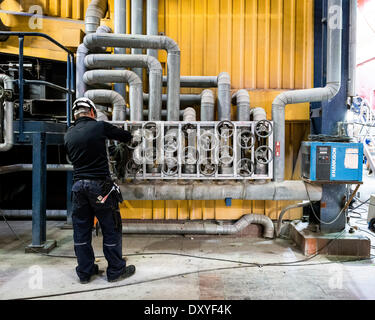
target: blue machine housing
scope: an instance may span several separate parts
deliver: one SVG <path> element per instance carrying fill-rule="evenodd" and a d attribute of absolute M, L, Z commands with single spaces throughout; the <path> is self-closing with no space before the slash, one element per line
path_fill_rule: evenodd
<path fill-rule="evenodd" d="M 302 177 L 310 181 L 321 182 L 362 182 L 363 166 L 363 144 L 358 143 L 326 142 L 311 141 L 307 142 L 302 142 Z"/>

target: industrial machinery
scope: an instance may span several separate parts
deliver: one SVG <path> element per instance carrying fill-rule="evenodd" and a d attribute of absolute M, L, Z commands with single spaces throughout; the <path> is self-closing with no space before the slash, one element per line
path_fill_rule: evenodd
<path fill-rule="evenodd" d="M 337 135 L 336 124 L 346 116 L 346 96 L 347 57 L 342 49 L 347 47 L 350 6 L 341 0 L 316 1 L 316 18 L 314 27 L 322 37 L 315 39 L 315 62 L 317 83 L 310 89 L 309 79 L 296 87 L 293 79 L 286 88 L 307 88 L 296 90 L 283 90 L 271 95 L 266 91 L 286 81 L 287 76 L 270 84 L 269 77 L 276 69 L 265 57 L 275 56 L 273 46 L 270 52 L 258 53 L 258 60 L 243 59 L 247 68 L 261 62 L 271 68 L 262 76 L 252 76 L 265 91 L 261 94 L 254 89 L 254 95 L 259 94 L 256 103 L 250 101 L 249 89 L 252 85 L 237 81 L 235 88 L 230 73 L 243 72 L 244 64 L 237 68 L 221 67 L 217 75 L 184 75 L 180 45 L 172 37 L 158 30 L 158 1 L 147 1 L 147 33 L 143 34 L 143 1 L 131 0 L 131 34 L 127 33 L 125 19 L 122 15 L 126 10 L 126 1 L 93 0 L 88 4 L 84 21 L 84 37 L 80 32 L 72 32 L 71 39 L 77 49 L 74 57 L 70 49 L 73 45 L 64 46 L 46 34 L 2 31 L 0 35 L 7 39 L 19 37 L 18 63 L 8 63 L 9 71 L 2 78 L 4 90 L 0 91 L 5 107 L 0 114 L 1 123 L 0 150 L 7 151 L 16 146 L 34 145 L 33 182 L 41 187 L 35 189 L 33 208 L 34 233 L 33 246 L 42 246 L 45 241 L 46 202 L 39 205 L 40 197 L 45 197 L 45 170 L 67 170 L 67 195 L 71 181 L 71 166 L 59 156 L 56 163 L 48 168 L 46 158 L 46 144 L 62 145 L 61 135 L 72 122 L 70 106 L 73 98 L 88 97 L 98 106 L 98 119 L 108 121 L 133 133 L 133 141 L 126 148 L 110 141 L 109 150 L 122 150 L 119 157 L 111 157 L 110 162 L 114 177 L 120 185 L 125 202 L 134 201 L 165 201 L 176 201 L 176 211 L 181 212 L 182 201 L 220 201 L 228 207 L 232 204 L 231 200 L 255 201 L 241 212 L 239 221 L 230 227 L 214 228 L 203 226 L 196 232 L 230 233 L 241 230 L 250 223 L 262 224 L 268 237 L 272 237 L 273 223 L 265 213 L 266 201 L 293 201 L 307 200 L 312 202 L 333 203 L 332 207 L 322 207 L 320 217 L 328 219 L 345 207 L 342 201 L 346 194 L 346 183 L 360 182 L 363 149 L 356 144 L 309 141 L 302 144 L 302 176 L 311 183 L 293 179 L 285 167 L 297 161 L 288 148 L 294 143 L 300 147 L 299 140 L 288 134 L 286 105 L 296 104 L 296 109 L 309 103 L 319 117 L 311 116 L 312 131 L 326 135 Z M 66 72 L 42 74 L 40 70 L 48 70 L 46 61 L 23 59 L 24 40 L 29 36 L 46 38 L 67 53 Z M 145 229 L 140 225 L 123 230 L 157 232 L 181 232 L 181 227 L 163 227 L 151 225 Z M 0 174 L 30 168 L 23 163 L 2 164 Z M 324 24 L 328 17 L 318 15 L 344 15 L 336 20 L 344 25 Z M 329 231 L 342 230 L 345 226 L 344 214 L 338 224 L 332 225 Z M 213 50 L 208 50 L 210 59 L 214 56 L 226 61 L 231 61 Z M 52 96 L 36 88 L 40 87 L 59 92 Z M 264 6 L 259 2 L 259 17 L 266 17 Z M 295 49 L 307 39 L 291 44 L 294 60 Z M 192 88 L 200 92 L 182 93 L 181 88 Z M 304 12 L 313 11 L 310 2 L 306 2 Z M 113 13 L 113 29 L 109 25 L 108 13 Z M 263 208 L 261 214 L 254 214 L 260 201 Z M 164 203 L 163 212 L 167 212 L 169 203 Z M 342 182 L 340 186 L 331 186 L 331 182 Z M 327 7 L 341 9 L 332 13 Z M 272 106 L 267 104 L 267 99 L 273 99 Z M 309 63 L 303 61 L 303 71 Z M 244 47 L 245 56 L 251 51 Z M 266 37 L 257 41 L 271 41 Z M 51 103 L 58 106 L 51 111 Z M 232 58 L 234 67 L 239 62 Z M 323 123 L 328 129 L 318 128 Z M 157 208 L 158 204 L 151 204 L 152 209 Z M 45 80 L 52 79 L 57 80 L 52 83 Z M 324 65 L 324 76 L 320 72 Z"/>
<path fill-rule="evenodd" d="M 302 143 L 302 177 L 312 182 L 324 182 L 328 183 L 333 182 L 341 182 L 356 183 L 362 181 L 363 163 L 363 144 L 357 143 L 323 142 L 310 141 Z"/>

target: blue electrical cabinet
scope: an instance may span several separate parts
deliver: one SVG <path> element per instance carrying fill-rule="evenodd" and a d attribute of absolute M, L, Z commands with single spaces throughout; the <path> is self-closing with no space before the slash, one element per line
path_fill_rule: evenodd
<path fill-rule="evenodd" d="M 302 178 L 306 179 L 313 182 L 362 182 L 363 160 L 363 144 L 359 143 L 327 142 L 313 141 L 309 141 L 307 142 L 302 142 Z"/>

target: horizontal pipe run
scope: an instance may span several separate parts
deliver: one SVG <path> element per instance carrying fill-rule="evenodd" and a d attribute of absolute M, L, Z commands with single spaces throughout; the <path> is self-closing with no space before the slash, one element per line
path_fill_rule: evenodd
<path fill-rule="evenodd" d="M 214 235 L 229 235 L 238 233 L 251 224 L 261 224 L 264 228 L 264 238 L 273 238 L 274 231 L 274 227 L 271 219 L 264 215 L 256 214 L 246 214 L 233 224 L 229 225 L 226 224 L 220 225 L 213 223 L 192 222 L 180 224 L 158 223 L 124 223 L 122 231 L 123 233 L 152 234 L 191 234 Z"/>
<path fill-rule="evenodd" d="M 10 173 L 24 171 L 32 171 L 34 165 L 30 164 L 14 164 L 16 165 L 1 166 L 0 169 L 0 175 Z M 64 172 L 65 171 L 73 171 L 73 166 L 68 164 L 47 164 L 47 171 L 60 171 Z"/>
<path fill-rule="evenodd" d="M 237 200 L 291 200 L 296 201 L 303 200 L 320 201 L 322 197 L 322 187 L 317 185 L 305 184 L 309 194 L 307 194 L 303 181 L 295 181 L 271 182 L 264 184 L 251 184 L 238 182 L 234 182 L 222 184 L 214 183 L 197 183 L 183 184 L 168 182 L 127 183 L 119 184 L 124 200 L 220 200 L 230 198 Z"/>
<path fill-rule="evenodd" d="M 181 76 L 180 79 L 180 85 L 181 87 L 190 88 L 213 88 L 218 86 L 218 81 L 217 76 Z M 167 86 L 167 77 L 163 75 L 163 86 Z"/>
<path fill-rule="evenodd" d="M 31 219 L 32 217 L 32 210 L 27 210 L 7 209 L 0 209 L 0 213 L 4 214 L 5 217 L 9 219 L 9 218 L 24 219 Z M 67 218 L 67 214 L 66 210 L 46 210 L 46 215 L 47 219 L 59 219 L 59 220 Z"/>

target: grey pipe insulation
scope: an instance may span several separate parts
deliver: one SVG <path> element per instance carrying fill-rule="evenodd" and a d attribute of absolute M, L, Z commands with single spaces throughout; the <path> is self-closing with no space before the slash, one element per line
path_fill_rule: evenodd
<path fill-rule="evenodd" d="M 158 35 L 158 11 L 159 1 L 157 0 L 147 0 L 146 17 L 146 31 L 147 35 Z M 158 58 L 158 51 L 153 49 L 147 49 L 147 55 L 153 56 L 154 58 Z"/>
<path fill-rule="evenodd" d="M 147 68 L 149 72 L 149 102 L 148 100 L 149 109 L 148 120 L 153 121 L 161 120 L 162 98 L 162 90 L 161 86 L 162 72 L 162 67 L 159 61 L 152 56 L 142 55 L 127 55 L 119 54 L 115 55 L 101 54 L 92 54 L 85 57 L 85 65 L 88 69 L 101 68 L 124 67 L 138 67 Z"/>
<path fill-rule="evenodd" d="M 235 92 L 232 96 L 232 103 L 236 105 L 237 105 L 237 121 L 250 121 L 250 97 L 248 91 L 244 89 L 242 89 Z"/>
<path fill-rule="evenodd" d="M 85 73 L 83 79 L 86 84 L 101 83 L 129 83 L 129 102 L 131 107 L 130 110 L 130 121 L 143 121 L 143 85 L 141 80 L 134 72 L 127 70 L 90 70 Z"/>
<path fill-rule="evenodd" d="M 326 86 L 322 88 L 316 88 L 283 92 L 274 99 L 272 106 L 272 119 L 274 123 L 274 150 L 281 150 L 275 157 L 273 162 L 274 168 L 274 181 L 280 182 L 284 181 L 285 175 L 285 109 L 286 105 L 299 103 L 327 101 L 333 98 L 339 91 L 341 87 L 341 65 L 342 43 L 342 26 L 336 26 L 335 24 L 327 23 L 327 73 Z M 342 0 L 328 0 L 328 7 L 342 8 Z M 342 23 L 342 18 L 337 19 Z M 338 14 L 343 14 L 342 11 Z"/>
<path fill-rule="evenodd" d="M 226 224 L 220 225 L 213 223 L 190 223 L 192 222 L 181 224 L 157 223 L 144 224 L 136 223 L 127 223 L 123 224 L 122 232 L 126 234 L 138 233 L 145 234 L 202 234 L 225 235 L 237 234 L 251 224 L 259 224 L 263 226 L 263 236 L 266 238 L 274 238 L 274 226 L 271 219 L 265 215 L 255 214 L 246 214 L 233 224 Z"/>
<path fill-rule="evenodd" d="M 96 32 L 96 31 L 100 24 L 100 20 L 105 17 L 106 12 L 108 7 L 107 0 L 92 0 L 88 6 L 86 11 L 85 18 L 85 33 L 88 34 Z"/>
<path fill-rule="evenodd" d="M 99 46 L 112 47 L 132 48 L 151 49 L 162 49 L 167 51 L 168 90 L 168 104 L 167 108 L 168 112 L 168 121 L 179 121 L 180 95 L 180 50 L 176 42 L 171 38 L 164 36 L 131 35 L 121 34 L 89 34 L 84 39 L 84 44 L 89 48 L 94 48 Z"/>
<path fill-rule="evenodd" d="M 137 35 L 142 35 L 143 33 L 143 0 L 131 0 L 131 34 L 134 35 L 139 34 Z M 142 49 L 134 48 L 132 48 L 131 51 L 132 55 L 142 55 Z M 131 70 L 136 73 L 140 78 L 141 79 L 143 79 L 142 69 L 140 68 L 135 68 Z"/>
<path fill-rule="evenodd" d="M 14 107 L 14 103 L 9 101 L 5 101 L 4 106 L 4 128 L 1 128 L 2 130 L 4 129 L 4 142 L 0 144 L 0 152 L 8 151 L 13 147 L 14 143 L 13 125 Z M 10 90 L 14 91 L 14 83 L 12 78 L 4 74 L 0 74 L 0 81 L 5 90 Z M 3 108 L 1 104 L 0 108 Z"/>

